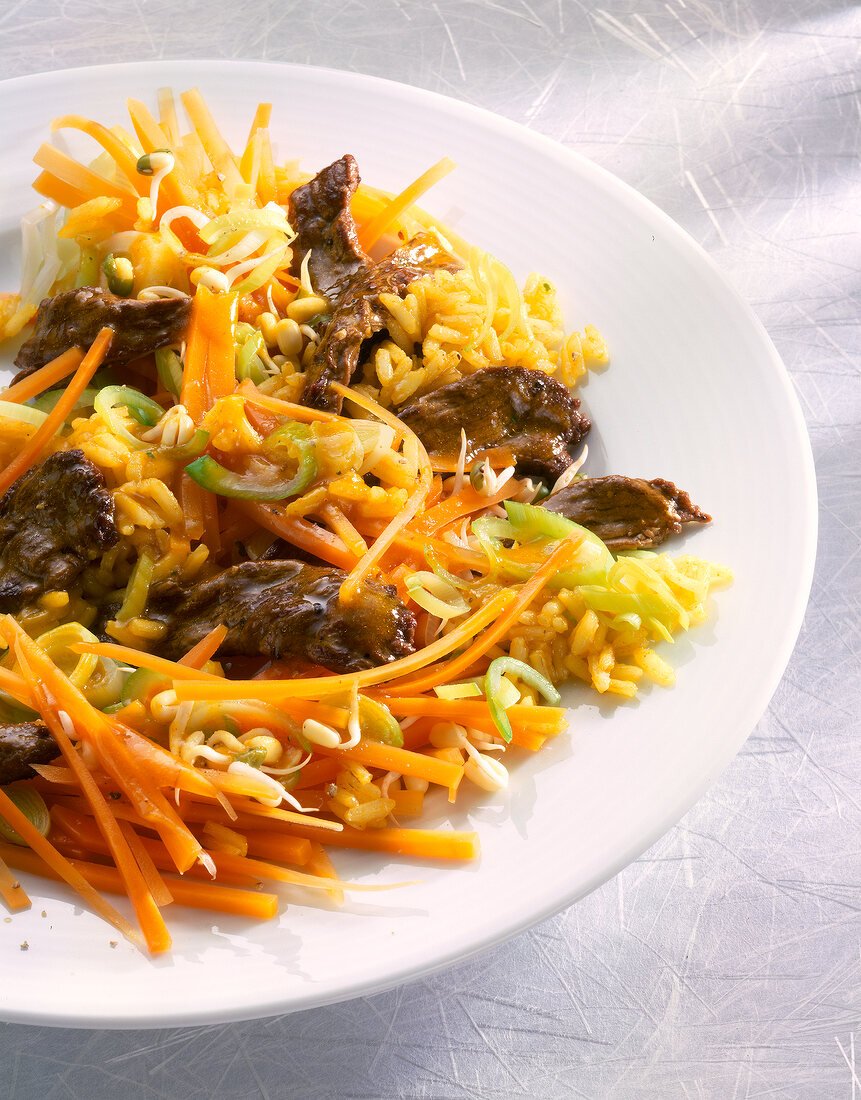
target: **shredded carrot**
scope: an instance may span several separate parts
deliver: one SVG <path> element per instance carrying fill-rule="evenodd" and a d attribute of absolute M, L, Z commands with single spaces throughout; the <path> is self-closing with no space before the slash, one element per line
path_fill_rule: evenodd
<path fill-rule="evenodd" d="M 457 860 L 468 860 L 476 858 L 480 853 L 478 833 L 439 830 L 388 828 L 377 828 L 361 830 L 345 827 L 342 832 L 326 838 L 325 843 L 332 846 L 386 852 L 390 854 L 434 859 Z M 319 837 L 306 827 L 290 826 L 291 832 L 315 841 Z"/>
<path fill-rule="evenodd" d="M 159 189 L 159 210 L 163 211 L 171 206 L 182 205 L 195 207 L 200 205 L 200 194 L 186 173 L 181 161 L 175 157 L 174 167 L 161 181 Z M 144 152 L 151 153 L 164 147 L 167 136 L 143 103 L 130 97 L 126 102 L 131 120 Z M 154 217 L 159 213 L 153 210 Z"/>
<path fill-rule="evenodd" d="M 194 423 L 198 426 L 208 407 L 206 377 L 210 325 L 209 318 L 209 310 L 212 300 L 216 297 L 204 287 L 198 287 L 192 300 L 191 315 L 186 336 L 186 351 L 184 359 L 181 393 L 180 399 Z"/>
<path fill-rule="evenodd" d="M 77 642 L 69 645 L 70 651 L 78 653 L 90 653 L 131 664 L 139 668 L 145 668 L 172 679 L 187 678 L 197 681 L 201 679 L 222 679 L 214 674 L 202 671 L 183 659 L 177 662 L 115 643 Z M 209 638 L 221 627 L 216 627 Z"/>
<path fill-rule="evenodd" d="M 433 475 L 427 453 L 419 438 L 405 424 L 364 394 L 332 381 L 329 387 L 343 397 L 347 397 L 388 425 L 406 435 L 405 448 L 408 442 L 416 456 L 419 472 L 416 486 L 399 513 L 389 523 L 367 552 L 353 568 L 340 590 L 340 600 L 348 604 L 355 599 L 361 586 L 381 560 L 400 532 L 416 514 L 426 500 L 433 481 Z"/>
<path fill-rule="evenodd" d="M 52 131 L 65 128 L 70 128 L 82 131 L 99 143 L 114 160 L 119 170 L 126 179 L 128 186 L 127 191 L 133 193 L 136 197 L 145 194 L 149 189 L 148 179 L 137 172 L 137 155 L 126 145 L 124 141 L 109 129 L 103 125 L 77 115 L 68 115 L 53 119 L 51 126 Z M 113 194 L 113 191 L 97 190 L 94 196 L 100 194 Z M 121 193 L 127 192 L 121 189 Z"/>
<path fill-rule="evenodd" d="M 171 940 L 164 922 L 116 819 L 111 812 L 108 804 L 74 747 L 63 725 L 60 712 L 48 695 L 48 683 L 43 678 L 45 661 L 40 669 L 40 679 L 34 681 L 28 659 L 38 647 L 33 642 L 31 652 L 26 655 L 19 638 L 16 642 L 16 655 L 19 663 L 33 683 L 33 693 L 40 705 L 39 710 L 55 739 L 66 762 L 76 775 L 76 779 L 92 808 L 93 815 L 109 848 L 116 867 L 121 876 L 150 953 L 159 953 L 169 949 Z"/>
<path fill-rule="evenodd" d="M 495 619 L 515 599 L 513 591 L 504 590 L 497 594 L 454 630 L 417 652 L 383 666 L 348 674 L 275 681 L 248 680 L 222 681 L 215 679 L 191 681 L 185 678 L 175 678 L 174 689 L 179 700 L 250 698 L 277 703 L 296 698 L 315 698 L 350 690 L 355 683 L 360 689 L 387 681 L 394 677 L 406 675 L 456 650 Z"/>
<path fill-rule="evenodd" d="M 443 157 L 383 207 L 370 221 L 360 228 L 358 235 L 360 243 L 365 250 L 369 251 L 407 208 L 419 199 L 430 188 L 455 169 L 456 165 L 449 157 Z"/>
<path fill-rule="evenodd" d="M 520 589 L 507 608 L 493 624 L 465 650 L 450 662 L 427 671 L 423 677 L 406 683 L 387 685 L 387 690 L 394 694 L 420 694 L 441 683 L 454 680 L 490 650 L 516 622 L 522 613 L 539 594 L 549 578 L 559 571 L 570 555 L 572 544 L 582 542 L 582 534 L 575 530 L 563 539 L 544 563 Z"/>
<path fill-rule="evenodd" d="M 237 310 L 237 295 L 232 293 L 210 294 L 205 287 L 199 287 L 195 298 L 200 294 L 208 295 L 206 317 L 208 342 L 206 368 L 207 409 L 219 399 L 233 393 L 236 384 L 235 373 L 235 357 L 233 333 Z"/>
<path fill-rule="evenodd" d="M 277 913 L 278 901 L 276 895 L 204 882 L 195 882 L 180 878 L 170 880 L 170 888 L 177 904 L 190 908 L 201 909 L 263 920 L 271 919 Z M 103 916 L 105 910 L 115 912 L 95 890 L 102 890 L 109 893 L 124 893 L 122 877 L 115 868 L 78 859 L 67 859 L 57 854 L 63 864 L 75 878 L 76 888 L 95 910 L 96 904 L 91 898 L 97 899 Z M 26 849 L 0 843 L 0 853 L 12 867 L 47 878 L 64 879 L 65 875 L 47 859 Z M 117 913 L 117 921 L 110 921 L 134 942 L 138 936 L 131 926 Z"/>
<path fill-rule="evenodd" d="M 237 166 L 236 158 L 220 133 L 200 92 L 196 87 L 180 95 L 181 100 L 210 162 L 223 181 L 223 186 L 228 195 L 232 195 L 238 185 L 243 182 Z"/>
<path fill-rule="evenodd" d="M 75 890 L 90 907 L 116 928 L 134 944 L 140 946 L 140 936 L 131 924 L 108 903 L 101 896 L 76 868 L 37 830 L 0 787 L 0 814 L 28 845 L 26 849 L 0 841 L 0 857 L 11 867 L 21 870 L 32 870 L 27 866 L 22 866 L 24 854 L 36 857 L 45 869 L 44 873 L 64 881 Z"/>
<path fill-rule="evenodd" d="M 321 421 L 334 422 L 343 419 L 335 414 L 322 410 L 315 409 L 261 393 L 250 379 L 246 379 L 237 386 L 237 391 L 249 402 L 262 408 L 298 421 L 307 422 Z"/>
<path fill-rule="evenodd" d="M 104 196 L 136 202 L 138 195 L 130 186 L 115 183 L 81 164 L 51 144 L 44 143 L 39 149 L 33 159 L 38 166 L 75 187 L 87 200 Z"/>
<path fill-rule="evenodd" d="M 228 634 L 228 627 L 222 623 L 213 628 L 209 633 L 182 657 L 178 659 L 177 664 L 195 670 L 201 670 L 204 666 L 214 655 Z"/>
<path fill-rule="evenodd" d="M 283 538 L 294 546 L 313 554 L 330 564 L 349 571 L 355 564 L 357 559 L 340 537 L 327 529 L 298 516 L 283 515 L 279 510 L 277 502 L 273 503 L 237 499 L 233 503 L 262 527 Z"/>
<path fill-rule="evenodd" d="M 313 874 L 325 879 L 337 880 L 338 876 L 330 858 L 321 844 L 310 841 L 311 853 L 307 862 L 308 870 Z M 327 892 L 335 904 L 342 905 L 344 901 L 344 891 L 340 887 L 333 886 Z"/>
<path fill-rule="evenodd" d="M 78 348 L 71 348 L 25 378 L 0 393 L 0 399 L 17 403 L 23 403 L 48 389 L 79 368 L 84 353 Z"/>
<path fill-rule="evenodd" d="M 0 472 L 0 496 L 38 460 L 50 440 L 62 424 L 102 362 L 109 348 L 114 332 L 109 328 L 103 328 L 82 360 L 60 399 L 34 434 L 23 446 L 4 471 Z"/>
<path fill-rule="evenodd" d="M 462 774 L 462 768 L 455 764 L 435 759 L 427 755 L 373 741 L 362 741 L 357 745 L 348 749 L 343 749 L 315 746 L 316 751 L 322 755 L 356 760 L 368 766 L 425 779 L 429 782 L 446 787 L 452 787 L 458 782 Z"/>

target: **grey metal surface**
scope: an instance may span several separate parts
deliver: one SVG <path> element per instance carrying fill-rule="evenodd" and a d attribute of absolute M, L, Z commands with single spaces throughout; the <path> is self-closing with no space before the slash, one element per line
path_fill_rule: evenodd
<path fill-rule="evenodd" d="M 792 374 L 813 443 L 821 500 L 819 557 L 809 610 L 794 656 L 767 713 L 727 772 L 676 828 L 619 876 L 571 909 L 473 960 L 389 993 L 277 1019 L 192 1030 L 98 1033 L 0 1025 L 0 1096 L 12 1098 L 298 1097 L 587 1098 L 853 1098 L 861 1092 L 861 935 L 861 754 L 858 747 L 861 463 L 861 165 L 861 8 L 835 0 L 605 1 L 601 6 L 563 0 L 432 0 L 315 0 L 309 2 L 130 0 L 10 0 L 0 8 L 0 73 L 9 76 L 102 62 L 186 57 L 247 58 L 317 64 L 402 80 L 489 108 L 576 148 L 644 192 L 701 242 L 761 317 Z"/>

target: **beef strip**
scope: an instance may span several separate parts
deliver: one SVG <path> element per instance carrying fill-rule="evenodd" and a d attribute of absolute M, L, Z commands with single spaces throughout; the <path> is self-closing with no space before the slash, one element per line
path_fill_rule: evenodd
<path fill-rule="evenodd" d="M 302 262 L 309 251 L 308 271 L 312 285 L 317 292 L 334 304 L 358 274 L 373 263 L 360 246 L 349 204 L 358 187 L 360 179 L 355 158 L 347 154 L 324 169 L 310 181 L 293 192 L 289 198 L 288 219 L 297 236 L 293 241 L 291 274 L 299 279 Z"/>
<path fill-rule="evenodd" d="M 347 386 L 359 365 L 363 346 L 377 334 L 386 330 L 388 315 L 380 300 L 380 294 L 389 293 L 403 297 L 410 282 L 439 270 L 455 270 L 459 265 L 432 236 L 420 234 L 376 264 L 359 271 L 341 296 L 305 375 L 306 382 L 302 400 L 306 406 L 340 413 L 342 398 L 328 388 L 332 380 Z"/>
<path fill-rule="evenodd" d="M 611 550 L 642 549 L 660 544 L 671 534 L 681 532 L 683 524 L 711 522 L 711 517 L 692 503 L 689 496 L 670 482 L 662 479 L 644 480 L 615 475 L 577 480 L 542 501 L 544 507 L 576 522 L 598 535 Z"/>
<path fill-rule="evenodd" d="M 58 755 L 58 748 L 48 728 L 40 722 L 23 722 L 18 724 L 0 725 L 0 786 L 31 777 L 35 774 L 30 765 L 48 763 Z"/>
<path fill-rule="evenodd" d="M 0 613 L 14 613 L 29 605 L 45 592 L 69 589 L 89 561 L 95 560 L 118 541 L 119 535 L 115 524 L 113 498 L 106 488 L 102 474 L 78 449 L 55 453 L 18 479 L 0 500 Z"/>
<path fill-rule="evenodd" d="M 564 471 L 591 426 L 590 421 L 578 411 L 579 400 L 571 395 L 566 387 L 540 370 L 518 367 L 486 368 L 434 391 L 398 411 L 399 418 L 420 437 L 431 457 L 454 465 L 461 451 L 461 430 L 465 432 L 467 440 L 466 461 L 487 457 L 496 462 L 514 462 L 519 472 L 555 479 Z"/>
<path fill-rule="evenodd" d="M 171 659 L 179 658 L 221 622 L 230 630 L 217 653 L 223 656 L 261 656 L 273 659 L 297 657 L 337 672 L 349 672 L 385 664 L 413 651 L 414 618 L 396 596 L 395 589 L 370 582 L 364 586 L 355 602 L 348 605 L 339 602 L 339 590 L 346 577 L 345 571 L 332 567 L 319 567 L 296 561 L 242 562 L 186 589 L 168 581 L 152 589 L 146 615 L 167 624 L 168 629 L 156 652 Z"/>
<path fill-rule="evenodd" d="M 102 327 L 109 326 L 114 330 L 114 336 L 104 362 L 105 366 L 122 364 L 179 341 L 188 323 L 192 301 L 188 296 L 145 301 L 117 297 L 105 291 L 90 286 L 62 292 L 41 302 L 37 316 L 35 331 L 21 347 L 14 363 L 20 369 L 13 382 L 24 378 L 69 348 L 76 346 L 87 348 L 92 344 Z"/>

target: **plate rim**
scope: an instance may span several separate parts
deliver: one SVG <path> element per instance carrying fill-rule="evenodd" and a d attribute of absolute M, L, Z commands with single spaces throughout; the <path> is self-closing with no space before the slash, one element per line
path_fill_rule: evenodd
<path fill-rule="evenodd" d="M 375 86 L 464 118 L 499 133 L 513 135 L 563 166 L 574 165 L 606 192 L 654 220 L 677 246 L 693 252 L 700 266 L 741 311 L 767 355 L 772 375 L 782 388 L 803 473 L 799 491 L 807 518 L 804 543 L 799 549 L 799 574 L 786 629 L 748 709 L 757 716 L 741 734 L 737 732 L 723 743 L 706 776 L 665 808 L 648 832 L 631 843 L 609 864 L 591 876 L 581 887 L 503 925 L 465 949 L 461 944 L 438 952 L 429 960 L 403 964 L 373 983 L 360 978 L 344 982 L 326 993 L 309 988 L 300 996 L 256 1006 L 244 1002 L 203 1011 L 199 1008 L 162 1013 L 156 1020 L 154 1009 L 142 1014 L 100 1015 L 85 1010 L 78 1016 L 7 1008 L 0 997 L 0 1020 L 54 1027 L 96 1027 L 140 1029 L 213 1024 L 279 1015 L 345 1001 L 361 995 L 371 995 L 429 975 L 504 942 L 566 908 L 617 875 L 677 823 L 701 797 L 734 758 L 760 720 L 783 677 L 798 638 L 813 582 L 818 531 L 816 476 L 811 442 L 791 376 L 759 317 L 704 247 L 654 202 L 608 170 L 576 150 L 503 115 L 445 94 L 356 71 L 310 65 L 240 59 L 189 58 L 80 66 L 5 78 L 0 83 L 1 94 L 8 94 L 10 84 L 18 88 L 86 79 L 88 74 L 127 76 L 131 80 L 146 81 L 154 88 L 183 74 L 184 85 L 225 68 L 267 71 L 289 78 L 291 74 L 329 81 Z"/>

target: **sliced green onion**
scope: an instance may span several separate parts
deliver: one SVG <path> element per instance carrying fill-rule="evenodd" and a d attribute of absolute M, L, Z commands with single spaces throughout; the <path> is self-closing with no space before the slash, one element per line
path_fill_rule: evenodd
<path fill-rule="evenodd" d="M 512 657 L 502 656 L 492 661 L 485 675 L 485 693 L 494 723 L 500 735 L 506 742 L 510 742 L 512 737 L 512 729 L 504 707 L 501 701 L 502 679 L 504 674 L 512 674 L 540 693 L 550 705 L 557 705 L 561 699 L 560 694 L 549 680 L 529 665 Z"/>
<path fill-rule="evenodd" d="M 24 405 L 0 399 L 0 417 L 17 421 L 36 427 L 42 426 L 48 414 L 30 405 Z"/>
<path fill-rule="evenodd" d="M 378 742 L 397 747 L 403 747 L 403 735 L 400 725 L 387 706 L 360 694 L 358 701 L 358 720 L 361 731 L 362 739 Z"/>
<path fill-rule="evenodd" d="M 55 406 L 65 391 L 60 389 L 46 391 L 32 399 L 32 407 L 45 414 L 49 413 Z M 89 387 L 84 390 L 67 415 L 66 420 L 70 419 L 77 413 L 85 409 L 94 408 L 94 402 L 99 390 L 95 388 Z"/>
<path fill-rule="evenodd" d="M 260 352 L 266 352 L 266 344 L 261 332 L 252 325 L 245 323 L 238 323 L 234 329 L 234 337 L 236 345 L 235 358 L 235 373 L 237 380 L 251 379 L 256 385 L 268 377 Z"/>
<path fill-rule="evenodd" d="M 244 210 L 234 211 L 210 220 L 197 233 L 206 245 L 212 245 L 220 235 L 227 233 L 260 229 L 276 230 L 286 235 L 289 243 L 295 236 L 283 209 L 272 201 L 261 208 L 249 208 Z"/>
<path fill-rule="evenodd" d="M 155 351 L 155 359 L 158 378 L 167 391 L 175 397 L 179 397 L 181 391 L 183 376 L 183 365 L 177 353 L 169 348 L 162 348 Z"/>
<path fill-rule="evenodd" d="M 209 455 L 204 455 L 185 467 L 186 473 L 200 486 L 221 496 L 254 500 L 282 500 L 302 492 L 313 479 L 316 473 L 316 461 L 312 449 L 303 454 L 299 469 L 293 478 L 272 483 L 262 481 L 255 474 L 241 474 L 227 469 Z"/>
<path fill-rule="evenodd" d="M 165 411 L 158 403 L 131 387 L 125 386 L 108 386 L 99 391 L 94 400 L 94 410 L 104 417 L 113 433 L 137 449 L 145 449 L 150 445 L 128 431 L 115 411 L 120 406 L 136 410 L 139 415 L 146 418 L 142 422 L 152 427 L 161 419 Z"/>
<path fill-rule="evenodd" d="M 51 824 L 49 812 L 41 794 L 25 781 L 18 781 L 3 788 L 4 792 L 33 826 L 37 829 L 42 836 L 47 836 Z M 27 847 L 26 841 L 0 816 L 0 836 L 12 844 Z"/>
<path fill-rule="evenodd" d="M 69 650 L 70 645 L 80 642 L 94 643 L 99 639 L 79 622 L 69 622 L 55 627 L 39 636 L 36 641 L 48 655 L 61 669 L 75 687 L 82 689 L 94 672 L 98 663 L 98 657 L 93 654 L 77 654 Z"/>
<path fill-rule="evenodd" d="M 406 586 L 411 598 L 426 611 L 445 621 L 470 610 L 469 604 L 460 596 L 457 589 L 440 578 L 434 572 L 420 571 L 407 575 Z"/>
<path fill-rule="evenodd" d="M 163 675 L 148 669 L 141 668 L 133 672 L 126 680 L 122 690 L 121 701 L 124 707 L 136 701 L 147 704 L 152 697 L 161 692 L 169 689 L 172 685 L 172 681 Z"/>

